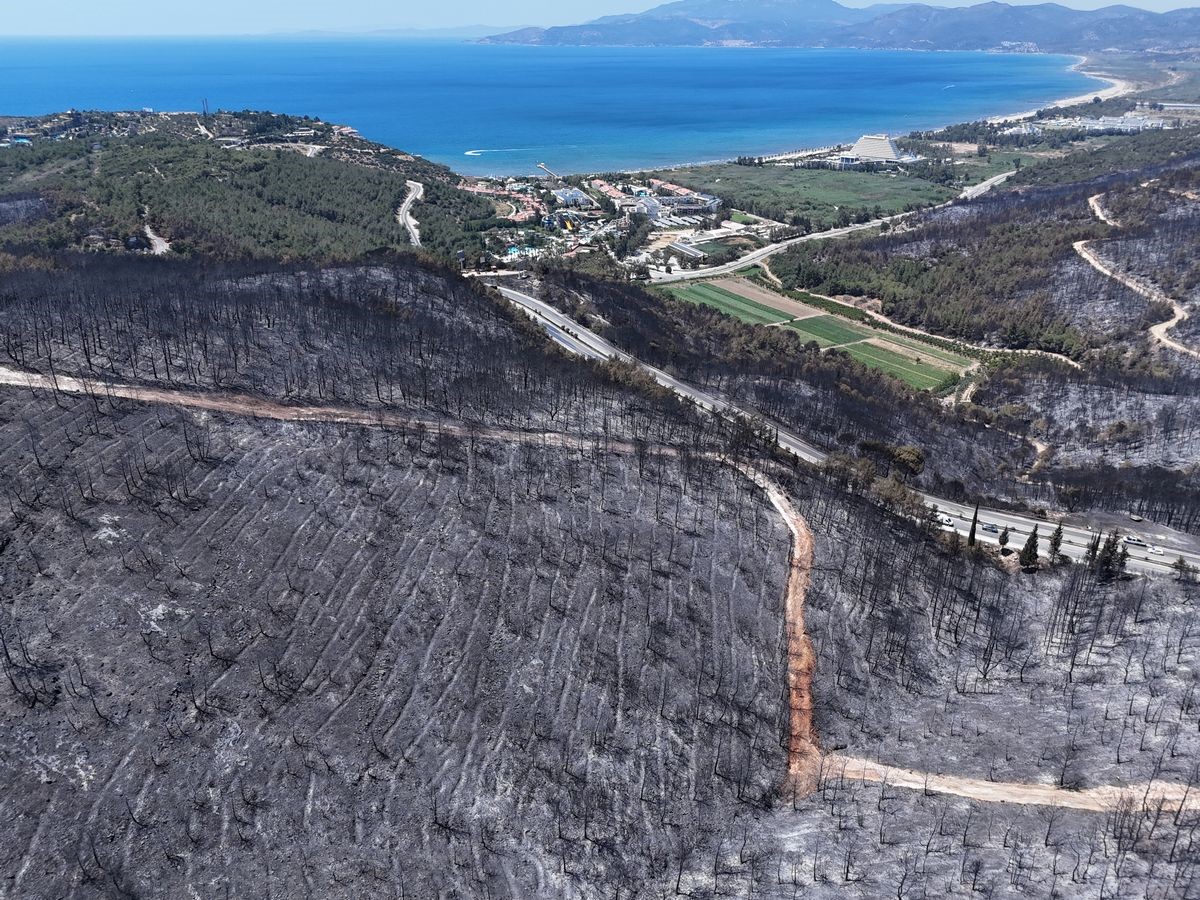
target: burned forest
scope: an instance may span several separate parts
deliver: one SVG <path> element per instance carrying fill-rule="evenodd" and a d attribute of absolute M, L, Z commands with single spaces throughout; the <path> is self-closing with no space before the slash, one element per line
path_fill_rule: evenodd
<path fill-rule="evenodd" d="M 592 278 L 569 259 L 502 272 L 462 272 L 471 221 L 494 209 L 444 168 L 343 135 L 323 122 L 238 113 L 213 118 L 244 146 L 234 155 L 189 133 L 43 147 L 0 170 L 0 373 L 0 898 L 411 898 L 417 900 L 674 900 L 920 897 L 1200 898 L 1200 365 L 1194 134 L 1172 137 L 1170 160 L 1101 170 L 1065 152 L 998 189 L 859 233 L 780 247 L 757 284 L 822 292 L 818 300 L 879 315 L 879 328 L 922 329 L 929 347 L 964 354 L 945 385 L 924 390 L 788 328 L 756 324 L 631 282 Z M 420 248 L 393 201 L 413 175 L 430 181 L 430 247 Z M 221 238 L 219 207 L 229 190 L 256 197 Z M 194 200 L 166 174 L 147 192 L 149 164 L 180 170 L 202 187 Z M 329 142 L 309 157 L 277 142 L 299 129 Z M 116 185 L 96 202 L 85 162 Z M 153 252 L 159 224 L 183 251 Z M 286 211 L 273 232 L 259 215 L 274 202 Z"/>

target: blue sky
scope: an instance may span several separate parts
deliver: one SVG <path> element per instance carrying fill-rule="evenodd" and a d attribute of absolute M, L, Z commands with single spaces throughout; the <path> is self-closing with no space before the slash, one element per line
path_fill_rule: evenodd
<path fill-rule="evenodd" d="M 427 4 L 412 0 L 270 0 L 210 0 L 152 3 L 141 0 L 58 0 L 54 2 L 6 2 L 0 36 L 49 35 L 262 34 L 311 30 L 362 31 L 396 28 L 420 28 L 477 25 L 570 24 L 612 13 L 639 11 L 656 5 L 656 0 L 507 0 L 443 0 Z M 1161 10 L 1196 4 L 1177 0 L 1127 0 L 1134 5 Z M 1112 0 L 1066 0 L 1067 5 L 1088 8 L 1106 5 Z M 925 0 L 940 5 L 966 5 L 952 0 Z M 872 0 L 845 0 L 848 5 L 865 6 Z"/>

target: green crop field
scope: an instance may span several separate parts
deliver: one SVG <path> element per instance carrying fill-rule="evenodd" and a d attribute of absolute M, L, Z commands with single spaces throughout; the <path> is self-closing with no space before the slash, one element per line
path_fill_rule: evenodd
<path fill-rule="evenodd" d="M 844 351 L 863 364 L 895 376 L 915 388 L 937 390 L 972 364 L 969 358 L 924 342 L 914 336 L 903 336 L 872 327 L 870 321 L 854 322 L 830 313 L 792 321 L 792 317 L 727 289 L 710 283 L 663 286 L 661 292 L 684 301 L 709 306 L 750 324 L 759 325 L 781 324 L 797 332 L 804 341 L 814 341 L 823 349 L 836 348 Z M 871 339 L 886 342 L 888 347 L 867 343 Z M 924 359 L 913 358 L 919 353 Z"/>
<path fill-rule="evenodd" d="M 878 335 L 889 343 L 901 347 L 910 349 L 937 360 L 957 369 L 965 369 L 971 365 L 972 360 L 967 357 L 952 351 L 942 349 L 932 344 L 924 342 L 915 337 L 910 337 L 888 331 L 879 330 Z"/>
<path fill-rule="evenodd" d="M 734 317 L 753 324 L 775 324 L 785 321 L 789 316 L 710 284 L 693 284 L 685 286 L 665 288 L 671 295 L 679 299 L 712 307 Z"/>
<path fill-rule="evenodd" d="M 807 338 L 813 338 L 824 347 L 861 341 L 871 336 L 869 331 L 847 323 L 834 315 L 823 315 L 789 323 L 788 327 L 795 329 Z"/>
<path fill-rule="evenodd" d="M 919 389 L 934 389 L 949 379 L 949 374 L 945 371 L 929 364 L 922 363 L 892 351 L 866 343 L 859 343 L 842 348 L 847 353 L 864 364 L 891 374 Z"/>

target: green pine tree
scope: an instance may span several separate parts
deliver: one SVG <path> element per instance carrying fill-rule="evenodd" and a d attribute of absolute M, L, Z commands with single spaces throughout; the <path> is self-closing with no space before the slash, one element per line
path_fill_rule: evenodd
<path fill-rule="evenodd" d="M 1037 569 L 1039 552 L 1039 533 L 1038 526 L 1035 526 L 1019 555 L 1019 562 L 1022 567 L 1027 570 Z"/>
<path fill-rule="evenodd" d="M 1057 563 L 1060 559 L 1061 555 L 1061 549 L 1064 537 L 1064 531 L 1061 521 L 1052 534 L 1049 544 L 1049 558 L 1052 564 Z"/>
<path fill-rule="evenodd" d="M 1117 531 L 1113 530 L 1105 539 L 1097 557 L 1096 568 L 1100 581 L 1109 581 L 1116 577 L 1119 571 L 1119 557 L 1122 552 L 1126 552 L 1120 541 Z"/>

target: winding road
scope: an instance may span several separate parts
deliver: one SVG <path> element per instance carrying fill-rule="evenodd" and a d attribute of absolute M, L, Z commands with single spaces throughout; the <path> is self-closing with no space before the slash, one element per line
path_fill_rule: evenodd
<path fill-rule="evenodd" d="M 654 284 L 666 284 L 728 275 L 755 264 L 796 245 L 807 242 L 840 238 L 902 219 L 913 213 L 905 212 L 882 217 L 865 222 L 800 236 L 772 244 L 749 253 L 727 264 L 671 273 L 652 272 L 651 279 Z M 959 199 L 971 200 L 981 196 L 1013 175 L 1016 171 L 1009 171 L 992 177 L 977 185 L 964 189 Z M 953 200 L 928 208 L 937 209 L 952 204 Z"/>
<path fill-rule="evenodd" d="M 397 221 L 405 227 L 408 233 L 411 245 L 415 247 L 421 247 L 421 242 L 419 224 L 412 212 L 412 206 L 424 198 L 425 187 L 422 183 L 412 180 L 406 180 L 408 193 L 397 212 Z"/>
<path fill-rule="evenodd" d="M 785 602 L 789 719 L 786 788 L 797 796 L 806 796 L 831 777 L 941 793 L 982 801 L 1052 806 L 1091 811 L 1107 811 L 1129 802 L 1173 808 L 1200 806 L 1200 795 L 1192 795 L 1186 786 L 1161 781 L 1138 785 L 1069 791 L 1052 785 L 998 782 L 897 768 L 871 760 L 821 752 L 813 720 L 812 682 L 816 667 L 815 649 L 805 627 L 804 606 L 813 567 L 814 545 L 811 530 L 783 488 L 761 470 L 744 463 L 732 464 L 761 490 L 789 529 L 791 544 Z M 76 377 L 45 375 L 0 367 L 0 384 L 42 391 L 114 398 L 292 422 L 324 422 L 425 429 L 463 437 L 534 443 L 578 450 L 587 445 L 612 452 L 634 453 L 644 449 L 626 442 L 602 442 L 559 433 L 481 427 L 433 421 L 387 411 L 335 406 L 290 406 L 246 395 L 202 393 L 115 383 Z M 549 332 L 565 348 L 596 359 L 598 337 L 588 332 L 577 337 Z M 796 451 L 819 454 L 815 449 L 800 443 Z M 725 404 L 714 411 L 735 409 Z M 703 403 L 722 404 L 713 397 Z M 672 384 L 682 384 L 661 373 Z M 669 448 L 656 448 L 661 452 L 674 452 Z"/>
<path fill-rule="evenodd" d="M 1180 302 L 1155 285 L 1150 284 L 1119 271 L 1101 259 L 1093 248 L 1094 241 L 1078 241 L 1073 244 L 1076 253 L 1099 273 L 1118 282 L 1151 302 L 1168 304 L 1173 310 L 1173 318 L 1152 326 L 1149 330 L 1152 337 L 1161 344 L 1177 352 L 1200 359 L 1200 350 L 1188 346 L 1170 337 L 1169 332 L 1191 316 Z M 1097 218 L 1110 226 L 1120 228 L 1119 222 L 1111 217 L 1102 205 L 1103 193 L 1088 198 L 1089 207 Z"/>
<path fill-rule="evenodd" d="M 653 366 L 642 362 L 539 299 L 511 288 L 499 287 L 500 293 L 544 328 L 552 339 L 569 352 L 598 361 L 615 360 L 640 367 L 658 383 L 700 407 L 722 416 L 760 421 L 761 417 L 753 412 L 693 386 Z M 1173 573 L 1172 563 L 1182 556 L 1189 565 L 1200 567 L 1200 541 L 1193 536 L 1158 528 L 1152 540 L 1147 536 L 1146 545 L 1127 545 L 1130 554 L 1128 567 L 1131 571 L 1161 575 Z M 998 545 L 1000 529 L 1009 528 L 1011 546 L 1020 547 L 1036 526 L 1043 539 L 1048 539 L 1057 522 L 1023 513 L 981 508 L 979 514 L 978 541 Z M 828 457 L 827 453 L 793 432 L 774 427 L 775 440 L 781 449 L 810 464 L 821 466 Z M 1064 536 L 1061 552 L 1074 560 L 1083 559 L 1100 530 L 1086 523 L 1077 525 L 1063 522 Z M 955 519 L 954 530 L 964 537 L 968 534 L 974 511 L 973 505 L 957 502 L 928 493 L 920 493 L 927 506 Z M 1158 543 L 1164 551 L 1161 556 L 1149 552 L 1148 545 Z M 982 531 L 988 525 L 996 526 L 997 532 Z"/>

